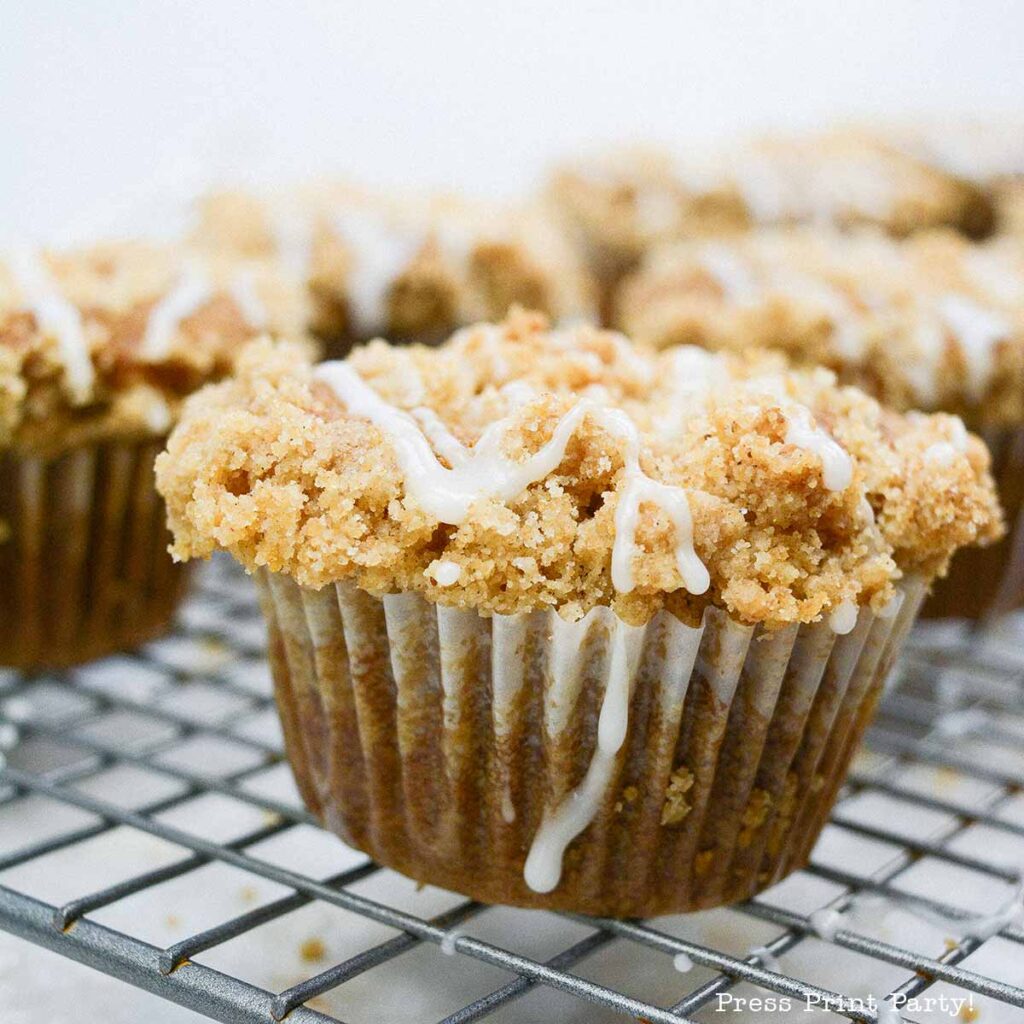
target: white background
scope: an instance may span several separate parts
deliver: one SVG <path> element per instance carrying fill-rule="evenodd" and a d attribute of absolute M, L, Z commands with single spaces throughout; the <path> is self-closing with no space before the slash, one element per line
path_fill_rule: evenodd
<path fill-rule="evenodd" d="M 595 3 L 554 0 L 397 3 L 302 2 L 262 4 L 254 0 L 214 0 L 158 3 L 139 0 L 1 0 L 0 5 L 0 240 L 84 236 L 154 213 L 156 197 L 177 194 L 209 175 L 273 178 L 328 168 L 386 182 L 448 183 L 480 191 L 513 191 L 530 186 L 550 158 L 586 142 L 619 137 L 672 139 L 679 146 L 740 130 L 811 123 L 850 113 L 1019 112 L 1024 103 L 1024 5 L 1012 2 L 780 2 L 654 3 L 647 0 Z"/>
<path fill-rule="evenodd" d="M 1024 4 L 1008 2 L 830 2 L 584 3 L 567 0 L 401 4 L 204 0 L 158 3 L 136 0 L 0 0 L 0 241 L 53 240 L 145 225 L 208 177 L 271 179 L 328 170 L 391 183 L 456 185 L 482 192 L 515 192 L 532 186 L 549 160 L 582 144 L 617 138 L 661 138 L 681 147 L 742 130 L 815 124 L 830 117 L 860 114 L 1021 113 L 1024 106 Z M 64 1024 L 83 1019 L 170 1024 L 198 1018 L 0 935 L 0 1014 L 20 1024 Z"/>

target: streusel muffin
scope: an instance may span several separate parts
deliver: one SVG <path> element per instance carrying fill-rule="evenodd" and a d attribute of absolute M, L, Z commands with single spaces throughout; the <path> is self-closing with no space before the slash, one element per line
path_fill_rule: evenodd
<path fill-rule="evenodd" d="M 653 245 L 673 240 L 726 235 L 758 226 L 812 223 L 845 229 L 873 224 L 898 237 L 928 227 L 952 226 L 972 235 L 984 234 L 991 228 L 992 210 L 984 191 L 946 171 L 928 165 L 873 134 L 852 130 L 835 130 L 798 137 L 765 138 L 714 151 L 707 156 L 671 156 L 667 151 L 643 150 L 613 152 L 557 168 L 549 184 L 548 195 L 607 289 L 634 266 Z"/>
<path fill-rule="evenodd" d="M 168 556 L 164 508 L 153 487 L 152 463 L 176 417 L 183 395 L 229 371 L 241 346 L 262 331 L 299 337 L 307 315 L 305 299 L 265 264 L 221 266 L 198 261 L 172 248 L 125 243 L 67 252 L 20 251 L 0 260 L 0 579 L 0 664 L 28 668 L 73 664 L 138 643 L 164 629 L 183 590 L 185 574 Z"/>
<path fill-rule="evenodd" d="M 916 158 L 973 184 L 986 192 L 994 206 L 996 231 L 1024 240 L 1024 121 L 946 119 L 889 125 L 884 131 L 890 143 Z"/>
<path fill-rule="evenodd" d="M 289 755 L 306 802 L 325 823 L 377 859 L 418 879 L 491 901 L 624 916 L 683 911 L 747 897 L 805 862 L 921 596 L 958 546 L 994 538 L 1000 523 L 984 446 L 947 416 L 902 418 L 854 389 L 839 389 L 829 371 L 785 372 L 778 357 L 727 358 L 689 347 L 658 353 L 592 327 L 552 332 L 537 315 L 518 313 L 502 324 L 466 328 L 438 349 L 371 344 L 313 370 L 284 349 L 260 345 L 242 360 L 237 377 L 192 397 L 156 468 L 181 559 L 228 549 L 256 576 L 269 626 L 270 654 Z"/>
<path fill-rule="evenodd" d="M 313 330 L 328 343 L 330 354 L 343 354 L 352 344 L 383 335 L 396 342 L 437 343 L 461 325 L 502 317 L 516 304 L 543 311 L 559 322 L 595 319 L 594 286 L 571 244 L 540 207 L 495 205 L 447 195 L 387 195 L 345 184 L 320 185 L 264 196 L 234 191 L 209 195 L 201 204 L 195 242 L 216 252 L 279 260 L 284 270 L 308 285 L 313 303 Z"/>
<path fill-rule="evenodd" d="M 741 238 L 703 243 L 677 243 L 652 252 L 636 275 L 621 286 L 615 322 L 638 339 L 652 345 L 697 344 L 713 349 L 739 350 L 755 344 L 781 350 L 798 365 L 828 365 L 846 382 L 858 384 L 897 410 L 921 409 L 953 413 L 986 438 L 992 452 L 1001 497 L 1011 523 L 1017 523 L 1024 499 L 1024 252 L 1011 241 L 998 239 L 978 246 L 951 232 L 926 232 L 900 242 L 876 233 L 839 234 L 809 229 L 755 232 Z M 962 553 L 927 605 L 926 614 L 978 617 L 1024 604 L 1024 543 L 1010 534 L 1001 545 Z"/>

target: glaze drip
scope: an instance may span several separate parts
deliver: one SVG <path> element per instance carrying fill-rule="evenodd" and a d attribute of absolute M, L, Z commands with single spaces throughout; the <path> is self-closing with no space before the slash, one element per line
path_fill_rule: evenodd
<path fill-rule="evenodd" d="M 83 405 L 91 401 L 95 379 L 95 371 L 93 367 L 80 311 L 62 295 L 39 254 L 29 250 L 21 250 L 10 255 L 8 263 L 18 286 L 25 296 L 40 330 L 55 337 L 65 371 L 66 387 L 76 405 Z"/>
<path fill-rule="evenodd" d="M 142 355 L 151 360 L 158 360 L 166 357 L 170 351 L 175 336 L 183 320 L 192 315 L 211 299 L 213 288 L 207 276 L 199 266 L 192 266 L 187 269 L 174 288 L 163 297 L 153 308 L 148 319 L 140 350 Z"/>
<path fill-rule="evenodd" d="M 641 505 L 647 502 L 660 506 L 676 530 L 676 563 L 684 585 L 693 594 L 705 593 L 710 583 L 709 573 L 694 550 L 692 522 L 686 490 L 651 479 L 639 466 L 640 436 L 635 425 L 624 412 L 599 406 L 589 399 L 581 399 L 558 422 L 549 441 L 527 459 L 517 463 L 501 451 L 510 423 L 509 418 L 491 423 L 470 450 L 457 441 L 432 412 L 417 410 L 418 418 L 384 401 L 347 362 L 337 361 L 318 366 L 316 376 L 330 386 L 353 415 L 365 417 L 385 432 L 393 443 L 409 496 L 438 521 L 456 526 L 465 520 L 473 503 L 486 499 L 512 501 L 534 483 L 551 474 L 562 461 L 572 435 L 589 414 L 604 429 L 624 441 L 624 480 L 615 514 L 616 531 L 612 554 L 612 583 L 622 593 L 630 592 L 636 585 L 631 563 L 637 549 L 636 536 Z M 429 437 L 452 468 L 440 464 Z"/>

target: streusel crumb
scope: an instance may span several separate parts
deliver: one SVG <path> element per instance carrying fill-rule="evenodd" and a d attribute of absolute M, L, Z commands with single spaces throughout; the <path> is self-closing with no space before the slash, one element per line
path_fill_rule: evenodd
<path fill-rule="evenodd" d="M 659 353 L 595 328 L 552 331 L 540 315 L 517 312 L 502 324 L 465 328 L 440 348 L 394 348 L 378 340 L 316 371 L 290 347 L 257 342 L 240 360 L 237 377 L 192 396 L 157 465 L 158 487 L 167 500 L 177 558 L 204 556 L 225 547 L 251 568 L 266 566 L 313 587 L 348 578 L 370 592 L 417 591 L 444 604 L 505 614 L 551 606 L 572 618 L 601 603 L 629 622 L 643 622 L 661 606 L 692 622 L 712 603 L 745 622 L 773 625 L 811 621 L 845 603 L 883 607 L 900 573 L 941 573 L 955 548 L 997 537 L 1000 521 L 984 445 L 948 416 L 900 417 L 853 388 L 839 388 L 829 371 L 786 372 L 777 357 L 717 357 L 690 347 Z M 692 518 L 693 554 L 707 573 L 679 556 Z M 501 490 L 528 461 L 530 478 Z M 554 451 L 551 465 L 534 471 Z"/>
<path fill-rule="evenodd" d="M 633 266 L 652 245 L 671 240 L 724 235 L 758 226 L 812 223 L 846 229 L 871 224 L 899 237 L 930 227 L 951 226 L 973 236 L 985 234 L 992 226 L 992 205 L 982 188 L 915 157 L 878 134 L 858 129 L 834 129 L 800 136 L 755 139 L 695 157 L 650 147 L 613 151 L 563 165 L 551 177 L 547 193 L 602 276 L 612 278 Z"/>
<path fill-rule="evenodd" d="M 199 258 L 177 247 L 125 242 L 61 252 L 18 252 L 0 263 L 0 447 L 54 454 L 83 443 L 111 438 L 162 436 L 169 430 L 184 395 L 229 372 L 241 348 L 260 333 L 301 339 L 308 314 L 305 296 L 265 262 L 241 263 Z"/>
<path fill-rule="evenodd" d="M 348 183 L 323 183 L 263 196 L 239 192 L 215 193 L 202 202 L 195 242 L 203 248 L 278 261 L 282 268 L 307 284 L 314 303 L 315 332 L 341 346 L 383 335 L 394 341 L 437 342 L 461 325 L 502 317 L 516 303 L 544 311 L 554 319 L 593 318 L 594 298 L 588 274 L 562 231 L 536 206 L 501 206 L 446 194 L 394 195 L 373 192 Z"/>
<path fill-rule="evenodd" d="M 876 232 L 841 234 L 816 229 L 762 230 L 729 240 L 682 242 L 652 250 L 638 272 L 621 285 L 617 298 L 616 323 L 636 339 L 659 347 L 693 343 L 718 351 L 760 346 L 781 350 L 800 365 L 828 365 L 847 383 L 857 384 L 896 409 L 920 408 L 956 412 L 975 428 L 1024 423 L 1024 256 L 1018 246 L 1000 240 L 976 246 L 953 232 L 924 232 L 902 242 Z"/>

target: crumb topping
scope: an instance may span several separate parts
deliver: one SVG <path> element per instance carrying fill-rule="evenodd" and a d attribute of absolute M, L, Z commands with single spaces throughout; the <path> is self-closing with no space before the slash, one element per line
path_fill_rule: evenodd
<path fill-rule="evenodd" d="M 226 375 L 243 344 L 265 331 L 281 337 L 302 337 L 307 314 L 305 298 L 265 261 L 241 263 L 195 257 L 175 247 L 126 242 L 64 252 L 18 251 L 0 260 L 0 445 L 51 454 L 91 439 L 165 434 L 175 418 L 182 397 L 205 382 Z"/>
<path fill-rule="evenodd" d="M 616 316 L 618 326 L 655 347 L 695 343 L 718 351 L 763 346 L 781 351 L 798 363 L 829 365 L 844 381 L 859 385 L 897 409 L 919 408 L 955 411 L 977 429 L 1024 422 L 1024 255 L 1018 245 L 998 240 L 979 246 L 951 232 L 924 232 L 902 242 L 875 232 L 840 234 L 811 229 L 764 230 L 728 240 L 674 243 L 652 251 L 638 272 L 619 289 Z"/>
<path fill-rule="evenodd" d="M 911 123 L 899 122 L 881 126 L 876 130 L 891 144 L 920 160 L 966 180 L 985 186 L 990 186 L 1003 180 L 1024 176 L 1024 123 L 1017 119 L 998 120 L 963 118 L 916 121 Z"/>
<path fill-rule="evenodd" d="M 316 305 L 314 326 L 323 336 L 365 340 L 382 334 L 392 340 L 439 341 L 460 325 L 502 317 L 515 304 L 538 309 L 557 319 L 593 317 L 591 282 L 569 242 L 542 209 L 476 202 L 446 194 L 407 196 L 376 194 L 349 184 L 322 184 L 268 196 L 232 192 L 209 195 L 201 206 L 196 241 L 202 247 L 279 261 L 291 275 L 309 284 Z"/>
<path fill-rule="evenodd" d="M 558 168 L 551 178 L 548 194 L 594 261 L 605 269 L 628 269 L 650 246 L 669 240 L 730 234 L 760 225 L 827 224 L 846 229 L 870 223 L 900 237 L 927 227 L 952 226 L 976 236 L 991 229 L 992 209 L 984 190 L 938 167 L 931 166 L 876 134 L 860 130 L 834 130 L 802 136 L 758 139 L 713 152 L 704 158 L 677 157 L 665 150 L 641 148 L 608 152 Z"/>
<path fill-rule="evenodd" d="M 985 446 L 949 415 L 900 417 L 853 388 L 839 388 L 828 370 L 787 372 L 777 356 L 716 356 L 688 346 L 659 353 L 595 328 L 551 330 L 541 316 L 516 312 L 503 323 L 464 328 L 443 346 L 394 348 L 378 340 L 316 370 L 289 348 L 258 341 L 239 360 L 237 377 L 193 395 L 157 464 L 158 488 L 167 500 L 176 558 L 191 558 L 225 547 L 251 568 L 266 566 L 313 587 L 348 578 L 370 592 L 416 591 L 445 604 L 504 614 L 552 606 L 571 619 L 598 605 L 610 606 L 627 622 L 644 622 L 662 606 L 691 623 L 711 604 L 746 622 L 779 625 L 816 620 L 845 604 L 884 606 L 900 573 L 939 574 L 956 547 L 997 537 L 1000 523 Z M 943 443 L 951 449 L 938 459 L 927 454 Z"/>

